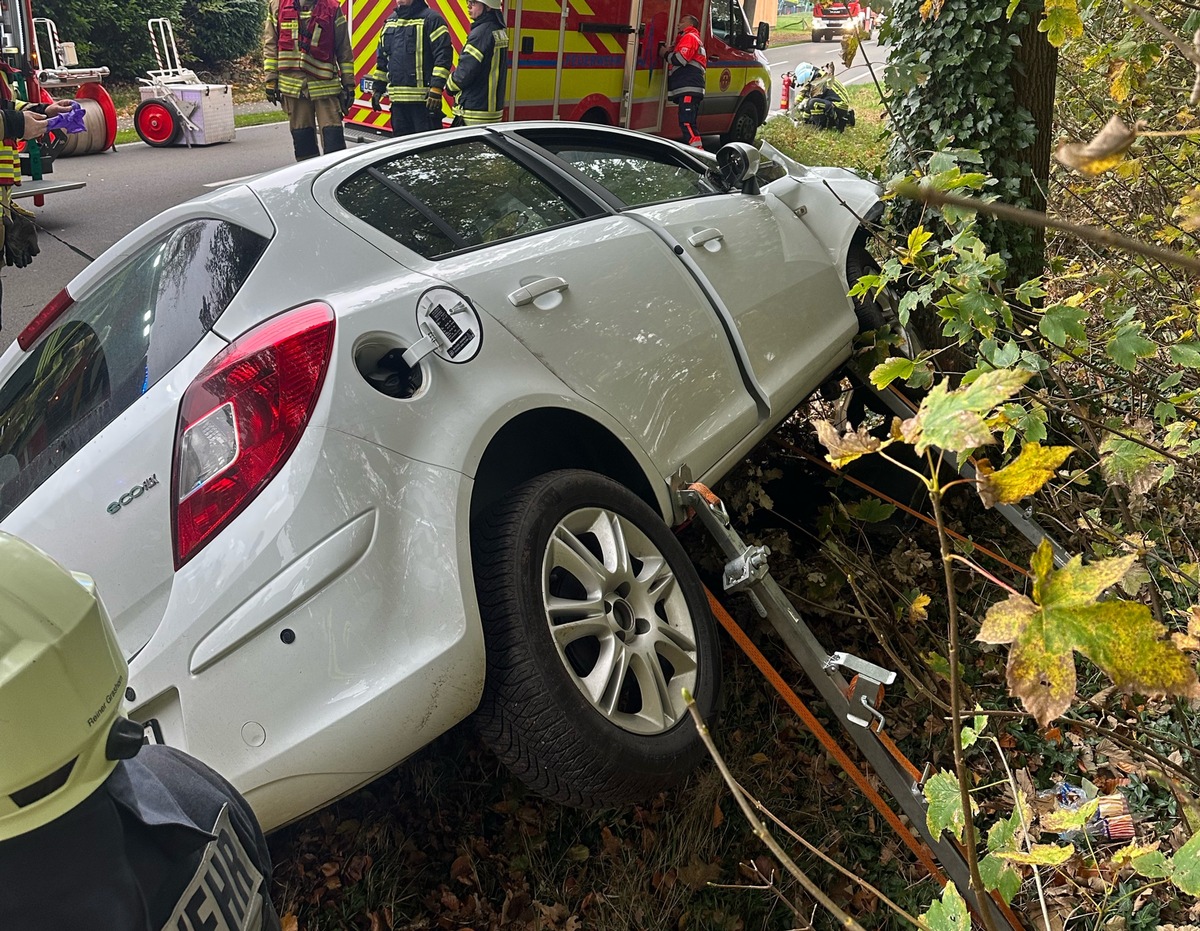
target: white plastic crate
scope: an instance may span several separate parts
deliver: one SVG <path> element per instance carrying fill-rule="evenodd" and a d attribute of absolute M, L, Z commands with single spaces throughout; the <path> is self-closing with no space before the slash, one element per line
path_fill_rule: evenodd
<path fill-rule="evenodd" d="M 194 131 L 183 124 L 182 132 L 176 145 L 206 145 L 234 140 L 235 131 L 231 85 L 189 83 L 184 84 L 142 86 L 140 90 L 142 99 L 161 97 L 168 91 L 177 101 L 182 112 L 197 127 Z"/>

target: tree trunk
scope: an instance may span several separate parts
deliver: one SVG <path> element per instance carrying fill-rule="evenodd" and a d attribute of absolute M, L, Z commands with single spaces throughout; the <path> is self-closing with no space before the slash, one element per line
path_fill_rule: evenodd
<path fill-rule="evenodd" d="M 1036 135 L 1032 145 L 1011 154 L 1018 161 L 1029 169 L 1021 181 L 1021 195 L 1030 209 L 1046 211 L 1051 151 L 1051 141 L 1058 59 L 1058 51 L 1037 28 L 1042 19 L 1042 3 L 1037 3 L 1031 8 L 1029 21 L 1018 33 L 1020 43 L 1012 69 L 1012 82 L 1017 102 L 1030 110 L 1036 127 Z M 1045 230 L 1035 229 L 1028 254 L 1015 257 L 1009 280 L 1016 284 L 1043 273 L 1045 262 Z"/>

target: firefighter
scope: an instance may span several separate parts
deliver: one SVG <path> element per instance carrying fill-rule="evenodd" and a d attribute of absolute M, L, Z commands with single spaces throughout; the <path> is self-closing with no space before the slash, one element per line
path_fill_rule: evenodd
<path fill-rule="evenodd" d="M 661 53 L 668 66 L 668 98 L 677 104 L 681 141 L 697 148 L 704 147 L 698 132 L 698 117 L 706 86 L 706 52 L 700 35 L 698 18 L 685 14 L 681 19 L 677 38 L 674 47 L 662 46 Z"/>
<path fill-rule="evenodd" d="M 797 107 L 797 112 L 805 122 L 823 129 L 833 129 L 839 132 L 844 132 L 846 128 L 855 126 L 856 122 L 855 112 L 850 106 L 848 93 L 843 84 L 834 78 L 831 70 L 826 70 L 825 75 L 810 83 L 807 98 Z"/>
<path fill-rule="evenodd" d="M 213 770 L 175 748 L 143 745 L 142 727 L 120 716 L 128 669 L 109 620 L 90 579 L 69 573 L 39 550 L 6 533 L 0 536 L 0 789 L 0 928 L 28 931 L 161 931 L 276 931 L 281 925 L 269 897 L 270 865 L 264 836 L 245 800 Z"/>
<path fill-rule="evenodd" d="M 281 104 L 288 117 L 297 162 L 320 154 L 316 127 L 321 129 L 321 141 L 326 153 L 345 149 L 342 119 L 352 103 L 354 94 L 354 67 L 347 22 L 338 0 L 269 0 L 263 36 L 265 84 L 265 96 L 272 103 Z"/>
<path fill-rule="evenodd" d="M 467 7 L 472 23 L 467 39 L 460 53 L 458 63 L 446 84 L 447 93 L 457 98 L 454 108 L 455 117 L 452 125 L 474 125 L 499 122 L 503 117 L 505 86 L 507 81 L 509 40 L 501 11 L 501 0 L 469 0 Z"/>
<path fill-rule="evenodd" d="M 442 17 L 428 7 L 425 0 L 397 0 L 396 8 L 383 27 L 378 41 L 376 69 L 372 74 L 372 108 L 379 112 L 381 98 L 385 93 L 390 97 L 391 127 L 394 137 L 441 127 L 443 92 L 451 69 L 453 53 L 448 27 Z"/>
<path fill-rule="evenodd" d="M 6 264 L 24 267 L 39 253 L 35 228 L 30 215 L 13 204 L 13 188 L 20 183 L 21 171 L 17 140 L 39 139 L 47 130 L 48 118 L 72 110 L 72 103 L 68 100 L 57 100 L 49 104 L 34 104 L 16 99 L 8 79 L 13 70 L 0 61 L 0 118 L 3 122 L 2 135 L 0 139 L 0 220 L 0 265 Z"/>

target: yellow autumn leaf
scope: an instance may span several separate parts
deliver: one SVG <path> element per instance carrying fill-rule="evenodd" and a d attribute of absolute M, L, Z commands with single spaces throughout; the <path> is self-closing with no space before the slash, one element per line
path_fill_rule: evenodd
<path fill-rule="evenodd" d="M 842 55 L 842 63 L 845 68 L 850 68 L 853 64 L 861 43 L 860 36 L 856 33 L 843 38 L 841 47 Z"/>
<path fill-rule="evenodd" d="M 1108 72 L 1109 92 L 1112 99 L 1118 103 L 1124 103 L 1131 93 L 1134 74 L 1133 68 L 1127 60 L 1117 59 L 1110 63 Z"/>
<path fill-rule="evenodd" d="M 922 593 L 917 595 L 910 604 L 908 610 L 908 620 L 914 622 L 927 619 L 927 609 L 931 602 L 931 597 Z"/>
<path fill-rule="evenodd" d="M 1069 446 L 1043 447 L 1036 443 L 1026 443 L 1015 461 L 994 472 L 990 463 L 982 459 L 976 463 L 977 473 L 976 484 L 979 495 L 985 507 L 990 508 L 999 503 L 1010 504 L 1015 503 L 1035 493 L 1052 478 L 1055 471 L 1073 451 Z"/>
<path fill-rule="evenodd" d="M 1140 123 L 1133 128 L 1127 127 L 1119 117 L 1114 114 L 1100 132 L 1091 140 L 1085 143 L 1077 142 L 1061 142 L 1055 152 L 1055 158 L 1061 163 L 1078 171 L 1086 177 L 1096 176 L 1117 166 L 1123 159 L 1135 140 L 1141 127 Z"/>
<path fill-rule="evenodd" d="M 826 458 L 835 468 L 840 468 L 860 457 L 877 451 L 883 447 L 884 443 L 868 431 L 867 427 L 861 427 L 856 431 L 840 434 L 828 421 L 818 420 L 814 422 L 819 440 L 828 450 Z"/>

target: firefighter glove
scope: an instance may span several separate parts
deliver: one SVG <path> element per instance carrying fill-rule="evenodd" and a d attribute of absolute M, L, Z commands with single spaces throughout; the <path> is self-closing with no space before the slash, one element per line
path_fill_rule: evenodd
<path fill-rule="evenodd" d="M 439 113 L 442 111 L 443 101 L 442 92 L 436 88 L 428 88 L 425 104 L 426 108 L 432 113 Z"/>
<path fill-rule="evenodd" d="M 269 83 L 265 85 L 264 91 L 266 100 L 275 105 L 281 104 L 281 95 L 277 85 L 274 83 Z"/>
<path fill-rule="evenodd" d="M 5 264 L 20 267 L 27 266 L 40 251 L 37 239 L 37 231 L 31 216 L 18 208 L 13 208 L 12 213 L 6 213 L 3 221 L 5 230 L 4 249 Z"/>

